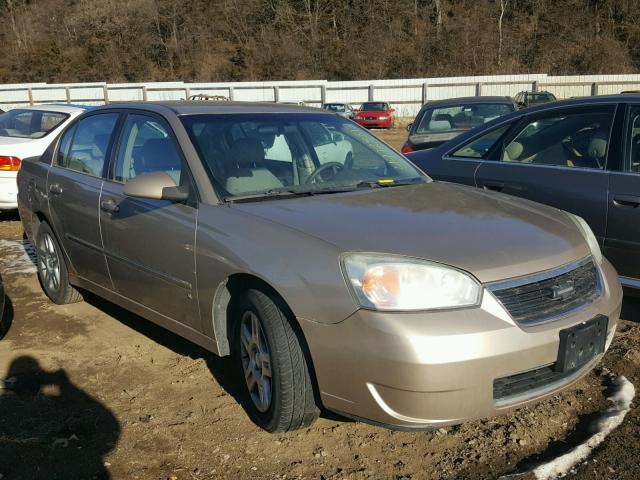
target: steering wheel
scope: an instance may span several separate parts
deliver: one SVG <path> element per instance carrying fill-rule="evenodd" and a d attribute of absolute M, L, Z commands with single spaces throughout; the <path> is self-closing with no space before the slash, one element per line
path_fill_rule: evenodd
<path fill-rule="evenodd" d="M 344 165 L 338 162 L 329 162 L 322 165 L 312 172 L 305 182 L 305 184 L 310 184 L 315 182 L 319 178 L 322 173 L 330 169 L 334 171 L 334 177 L 338 173 L 345 168 Z"/>

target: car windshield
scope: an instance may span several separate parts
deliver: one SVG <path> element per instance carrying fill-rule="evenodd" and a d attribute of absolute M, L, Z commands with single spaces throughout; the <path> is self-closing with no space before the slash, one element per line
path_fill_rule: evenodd
<path fill-rule="evenodd" d="M 361 106 L 360 110 L 363 111 L 386 111 L 387 109 L 387 104 L 383 103 L 363 103 Z"/>
<path fill-rule="evenodd" d="M 345 112 L 345 108 L 344 104 L 326 104 L 325 107 L 325 109 L 336 112 Z"/>
<path fill-rule="evenodd" d="M 189 115 L 180 117 L 216 188 L 226 200 L 294 195 L 329 193 L 354 189 L 397 186 L 409 183 L 419 183 L 430 180 L 407 160 L 367 131 L 347 120 L 330 114 L 239 114 Z"/>
<path fill-rule="evenodd" d="M 47 111 L 20 109 L 15 109 L 0 115 L 0 136 L 4 137 L 38 139 L 43 137 L 53 130 L 65 120 L 70 115 L 64 113 Z"/>
<path fill-rule="evenodd" d="M 451 105 L 427 109 L 424 112 L 419 124 L 414 133 L 421 134 L 425 134 L 455 132 L 465 131 L 488 122 L 498 117 L 516 110 L 513 105 L 505 103 L 471 103 L 465 104 Z"/>

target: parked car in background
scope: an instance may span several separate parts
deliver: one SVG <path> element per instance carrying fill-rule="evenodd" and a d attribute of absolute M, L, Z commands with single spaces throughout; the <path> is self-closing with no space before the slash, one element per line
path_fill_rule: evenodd
<path fill-rule="evenodd" d="M 544 91 L 534 92 L 523 91 L 515 95 L 514 99 L 519 108 L 524 108 L 529 107 L 535 105 L 557 101 L 556 97 L 552 93 Z"/>
<path fill-rule="evenodd" d="M 88 107 L 61 105 L 42 105 L 38 106 L 13 109 L 0 115 L 0 210 L 12 210 L 17 208 L 17 192 L 16 175 L 23 159 L 35 156 L 40 156 L 59 132 L 74 118 L 85 111 Z"/>
<path fill-rule="evenodd" d="M 366 102 L 361 104 L 360 108 L 355 113 L 354 120 L 359 124 L 365 127 L 386 128 L 395 128 L 395 118 L 394 114 L 395 110 L 386 102 Z"/>
<path fill-rule="evenodd" d="M 428 102 L 421 108 L 414 121 L 406 127 L 409 133 L 407 141 L 401 149 L 402 153 L 433 148 L 453 138 L 470 129 L 488 122 L 498 117 L 513 112 L 518 108 L 511 97 L 475 97 L 457 98 Z"/>
<path fill-rule="evenodd" d="M 561 390 L 587 373 L 601 358 L 614 336 L 623 296 L 616 272 L 603 257 L 589 227 L 580 218 L 559 210 L 512 197 L 432 181 L 401 155 L 353 122 L 319 109 L 229 102 L 111 104 L 84 114 L 69 125 L 42 157 L 25 160 L 18 176 L 20 214 L 25 232 L 37 247 L 39 279 L 46 294 L 56 303 L 79 301 L 81 287 L 135 312 L 222 356 L 231 355 L 244 392 L 243 404 L 254 421 L 267 431 L 286 431 L 310 425 L 322 407 L 380 425 L 410 429 L 431 428 L 492 415 Z M 317 146 L 326 131 L 340 133 L 352 146 L 352 161 L 344 164 L 339 153 L 322 164 Z M 285 158 L 267 155 L 265 147 L 281 134 L 290 150 Z"/>
<path fill-rule="evenodd" d="M 607 257 L 619 272 L 623 285 L 640 289 L 640 97 L 636 95 L 611 95 L 568 100 L 531 108 L 500 118 L 431 151 L 408 154 L 411 160 L 435 179 L 465 184 L 518 196 L 553 206 L 581 216 L 589 223 Z"/>
<path fill-rule="evenodd" d="M 325 103 L 322 108 L 328 110 L 346 118 L 353 119 L 355 115 L 354 108 L 348 103 Z"/>

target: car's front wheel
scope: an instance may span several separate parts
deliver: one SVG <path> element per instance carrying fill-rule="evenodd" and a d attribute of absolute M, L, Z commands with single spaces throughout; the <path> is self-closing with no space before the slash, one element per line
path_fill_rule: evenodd
<path fill-rule="evenodd" d="M 53 232 L 47 223 L 43 222 L 38 229 L 36 240 L 37 263 L 38 275 L 42 288 L 48 297 L 56 304 L 65 304 L 74 303 L 82 300 L 81 294 L 69 283 L 68 272 L 62 253 L 61 249 Z"/>
<path fill-rule="evenodd" d="M 262 428 L 270 432 L 281 432 L 303 428 L 313 423 L 319 415 L 319 409 L 315 401 L 311 378 L 307 361 L 300 343 L 287 315 L 275 300 L 261 291 L 252 289 L 242 294 L 234 308 L 235 348 L 236 360 L 245 385 L 245 407 L 254 422 Z"/>

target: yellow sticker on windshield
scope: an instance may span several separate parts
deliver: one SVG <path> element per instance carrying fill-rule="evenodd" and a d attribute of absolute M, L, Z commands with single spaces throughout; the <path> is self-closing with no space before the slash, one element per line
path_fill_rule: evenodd
<path fill-rule="evenodd" d="M 378 182 L 376 183 L 383 184 L 387 184 L 394 183 L 394 179 L 380 179 L 376 181 Z"/>

